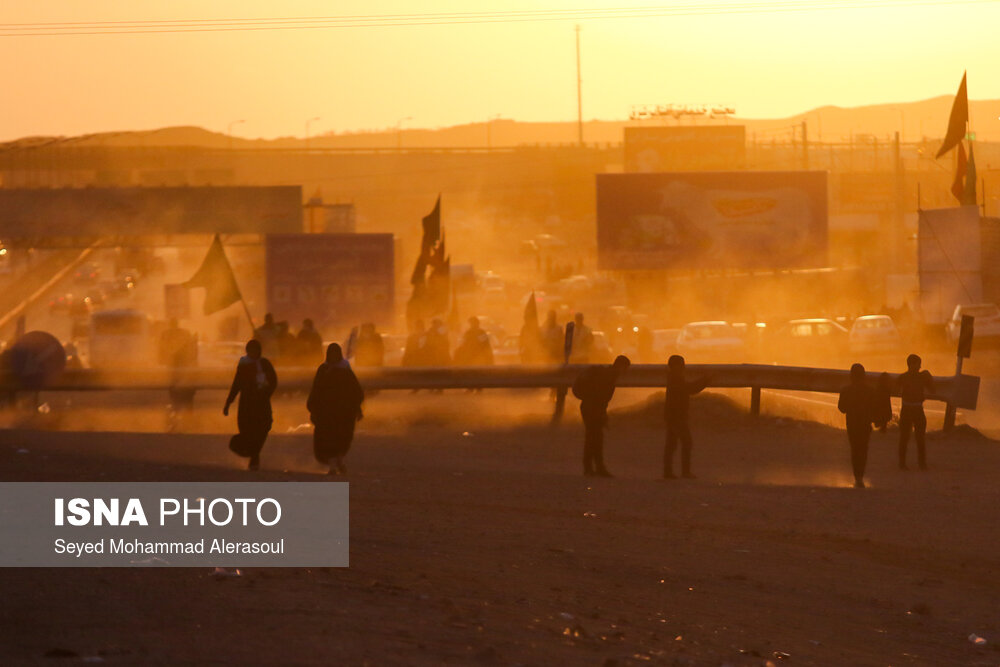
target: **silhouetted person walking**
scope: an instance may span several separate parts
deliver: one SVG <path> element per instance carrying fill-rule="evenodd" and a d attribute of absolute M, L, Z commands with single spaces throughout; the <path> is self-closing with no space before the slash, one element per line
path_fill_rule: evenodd
<path fill-rule="evenodd" d="M 450 343 L 448 337 L 448 330 L 440 319 L 436 318 L 432 321 L 430 329 L 426 332 L 424 346 L 424 355 L 426 364 L 430 366 L 437 366 L 442 367 L 451 365 Z"/>
<path fill-rule="evenodd" d="M 160 334 L 158 356 L 161 364 L 169 368 L 171 377 L 168 393 L 170 404 L 170 431 L 175 430 L 181 412 L 191 413 L 196 390 L 179 386 L 184 370 L 196 367 L 198 362 L 198 349 L 197 338 L 189 331 L 180 327 L 176 318 L 171 318 L 167 328 Z"/>
<path fill-rule="evenodd" d="M 583 460 L 584 475 L 591 476 L 613 477 L 606 468 L 603 459 L 603 432 L 607 425 L 607 407 L 614 393 L 618 377 L 628 369 L 630 362 L 626 356 L 618 356 L 610 366 L 593 366 L 583 371 L 573 384 L 573 394 L 581 401 L 580 410 L 585 430 Z"/>
<path fill-rule="evenodd" d="M 481 327 L 477 317 L 472 317 L 468 320 L 469 328 L 465 333 L 459 346 L 455 351 L 454 360 L 456 365 L 477 366 L 493 365 L 494 357 L 489 335 Z"/>
<path fill-rule="evenodd" d="M 327 347 L 326 361 L 317 370 L 307 402 L 307 406 L 314 428 L 314 455 L 318 462 L 329 465 L 329 474 L 346 474 L 346 467 L 343 460 L 349 449 L 353 439 L 355 423 L 363 417 L 361 408 L 364 398 L 363 391 L 351 368 L 342 364 L 343 354 L 339 344 L 333 343 Z"/>
<path fill-rule="evenodd" d="M 541 330 L 544 360 L 545 363 L 558 364 L 563 363 L 564 347 L 565 336 L 563 328 L 558 324 L 555 310 L 550 310 L 547 314 L 546 320 Z"/>
<path fill-rule="evenodd" d="M 266 313 L 264 324 L 257 328 L 254 332 L 254 339 L 259 341 L 264 352 L 271 356 L 275 355 L 278 351 L 279 326 L 275 323 L 274 318 L 272 313 Z"/>
<path fill-rule="evenodd" d="M 310 365 L 319 361 L 323 353 L 322 335 L 315 328 L 312 320 L 307 318 L 303 322 L 302 327 L 297 336 L 297 344 L 299 361 Z"/>
<path fill-rule="evenodd" d="M 851 451 L 851 459 L 856 488 L 865 488 L 864 477 L 873 422 L 879 420 L 879 393 L 867 383 L 863 364 L 855 363 L 850 368 L 850 383 L 841 390 L 837 408 L 846 415 L 847 433 Z"/>
<path fill-rule="evenodd" d="M 584 324 L 584 317 L 582 313 L 576 313 L 574 320 L 574 326 L 572 338 L 572 348 L 570 354 L 569 363 L 574 364 L 585 364 L 590 362 L 590 358 L 593 350 L 594 340 L 594 336 L 591 328 Z"/>
<path fill-rule="evenodd" d="M 277 377 L 272 363 L 262 356 L 262 348 L 260 342 L 253 338 L 246 345 L 246 355 L 239 360 L 233 382 L 222 413 L 228 417 L 230 406 L 239 394 L 238 415 L 237 416 L 239 433 L 230 440 L 230 449 L 239 456 L 249 457 L 248 470 L 255 470 L 259 469 L 259 456 L 273 422 L 270 399 L 277 386 Z"/>
<path fill-rule="evenodd" d="M 689 415 L 690 396 L 701 392 L 707 385 L 707 378 L 697 382 L 687 382 L 685 372 L 685 359 L 679 355 L 672 355 L 668 361 L 668 370 L 664 412 L 666 424 L 666 438 L 664 452 L 664 464 L 663 475 L 664 479 L 675 479 L 673 468 L 673 459 L 679 441 L 681 446 L 681 476 L 688 479 L 696 478 L 691 471 L 692 438 L 690 430 Z"/>
<path fill-rule="evenodd" d="M 921 371 L 921 358 L 914 353 L 907 357 L 908 370 L 899 376 L 897 383 L 900 390 L 902 403 L 899 416 L 900 435 L 899 440 L 899 470 L 909 470 L 906 464 L 908 440 L 912 429 L 917 445 L 919 469 L 927 470 L 925 440 L 927 422 L 923 407 L 927 391 L 933 392 L 933 379 L 929 371 Z"/>
<path fill-rule="evenodd" d="M 426 333 L 424 323 L 422 319 L 415 320 L 413 328 L 407 338 L 401 362 L 401 366 L 420 366 L 424 365 L 424 350 Z"/>
<path fill-rule="evenodd" d="M 357 367 L 381 367 L 384 363 L 384 342 L 381 334 L 377 332 L 375 325 L 371 323 L 366 323 L 361 325 L 354 349 L 354 362 Z"/>

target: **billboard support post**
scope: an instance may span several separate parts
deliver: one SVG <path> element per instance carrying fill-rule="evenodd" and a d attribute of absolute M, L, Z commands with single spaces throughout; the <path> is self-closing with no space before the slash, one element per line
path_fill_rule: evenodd
<path fill-rule="evenodd" d="M 962 373 L 963 359 L 971 356 L 972 343 L 974 335 L 974 317 L 969 315 L 963 315 L 962 318 L 956 354 L 956 368 L 955 375 L 959 377 Z M 949 401 L 946 406 L 943 430 L 948 432 L 954 428 L 956 419 L 956 408 L 954 404 Z"/>

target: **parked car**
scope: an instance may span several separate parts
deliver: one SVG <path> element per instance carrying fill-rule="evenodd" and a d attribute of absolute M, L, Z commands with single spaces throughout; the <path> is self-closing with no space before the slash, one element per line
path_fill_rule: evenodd
<path fill-rule="evenodd" d="M 879 352 L 890 352 L 897 351 L 901 344 L 901 337 L 891 317 L 884 315 L 871 315 L 859 317 L 855 320 L 849 333 L 849 349 L 852 354 Z"/>
<path fill-rule="evenodd" d="M 605 363 L 611 363 L 615 356 L 611 346 L 605 333 L 601 331 L 593 331 L 593 342 L 589 362 L 598 364 Z"/>
<path fill-rule="evenodd" d="M 84 297 L 83 299 L 73 300 L 68 309 L 69 316 L 75 320 L 88 320 L 93 309 L 93 305 L 91 299 L 88 297 Z"/>
<path fill-rule="evenodd" d="M 49 311 L 54 314 L 61 312 L 65 313 L 69 312 L 74 302 L 74 296 L 70 293 L 60 295 L 51 300 L 49 304 Z"/>
<path fill-rule="evenodd" d="M 106 280 L 99 283 L 97 287 L 105 296 L 107 300 L 127 297 L 132 294 L 135 286 L 133 282 L 122 280 Z"/>
<path fill-rule="evenodd" d="M 534 242 L 537 248 L 544 250 L 561 249 L 567 247 L 568 244 L 563 240 L 550 234 L 544 233 L 536 236 Z"/>
<path fill-rule="evenodd" d="M 201 367 L 234 369 L 240 358 L 245 355 L 245 342 L 241 341 L 198 341 L 198 362 Z"/>
<path fill-rule="evenodd" d="M 94 284 L 99 278 L 101 273 L 100 268 L 96 263 L 91 262 L 81 265 L 74 273 L 73 279 L 75 283 L 85 284 Z"/>
<path fill-rule="evenodd" d="M 85 299 L 89 301 L 91 305 L 95 307 L 104 305 L 106 300 L 106 296 L 102 289 L 93 288 L 86 293 Z"/>
<path fill-rule="evenodd" d="M 383 362 L 385 366 L 400 366 L 401 364 L 408 336 L 405 334 L 382 334 L 384 349 L 384 358 Z"/>
<path fill-rule="evenodd" d="M 97 311 L 90 316 L 89 348 L 90 366 L 96 368 L 125 368 L 155 365 L 155 350 L 151 336 L 151 325 L 149 317 L 140 311 L 128 309 Z"/>
<path fill-rule="evenodd" d="M 677 343 L 682 329 L 657 329 L 652 332 L 653 338 L 653 352 L 655 357 L 659 363 L 665 363 L 669 356 L 678 353 Z"/>
<path fill-rule="evenodd" d="M 957 342 L 961 326 L 962 315 L 970 315 L 974 317 L 974 340 L 995 338 L 1000 343 L 1000 307 L 991 303 L 983 304 L 967 304 L 957 305 L 951 318 L 946 324 L 946 333 L 950 342 Z"/>
<path fill-rule="evenodd" d="M 769 341 L 770 356 L 779 361 L 809 362 L 830 358 L 839 358 L 847 351 L 849 333 L 847 329 L 833 320 L 820 318 L 794 319 L 779 328 Z"/>
<path fill-rule="evenodd" d="M 125 268 L 118 274 L 118 281 L 122 283 L 130 283 L 133 285 L 137 284 L 141 273 L 135 268 Z"/>
<path fill-rule="evenodd" d="M 741 359 L 745 352 L 745 342 L 736 330 L 728 321 L 703 321 L 688 323 L 682 328 L 677 340 L 678 349 L 681 354 L 692 359 L 702 361 L 736 361 Z"/>
<path fill-rule="evenodd" d="M 521 364 L 520 347 L 520 335 L 511 335 L 505 337 L 493 348 L 494 358 L 494 363 L 500 365 Z"/>

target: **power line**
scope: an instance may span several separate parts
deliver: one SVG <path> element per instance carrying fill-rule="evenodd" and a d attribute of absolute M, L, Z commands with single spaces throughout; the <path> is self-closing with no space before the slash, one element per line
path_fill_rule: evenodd
<path fill-rule="evenodd" d="M 559 21 L 568 21 L 738 14 L 806 12 L 858 9 L 895 8 L 997 4 L 998 0 L 821 0 L 807 4 L 790 0 L 771 0 L 755 2 L 741 1 L 674 5 L 655 7 L 638 7 L 561 10 L 537 10 L 402 14 L 245 18 L 70 22 L 0 23 L 0 37 L 9 37 L 126 34 L 145 34 L 330 29 Z"/>

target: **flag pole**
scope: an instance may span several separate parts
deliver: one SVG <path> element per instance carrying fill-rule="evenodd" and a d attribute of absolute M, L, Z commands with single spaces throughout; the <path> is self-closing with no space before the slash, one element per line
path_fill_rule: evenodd
<path fill-rule="evenodd" d="M 251 327 L 251 337 L 253 336 L 256 329 L 250 312 L 247 304 L 241 293 L 240 300 Z"/>

